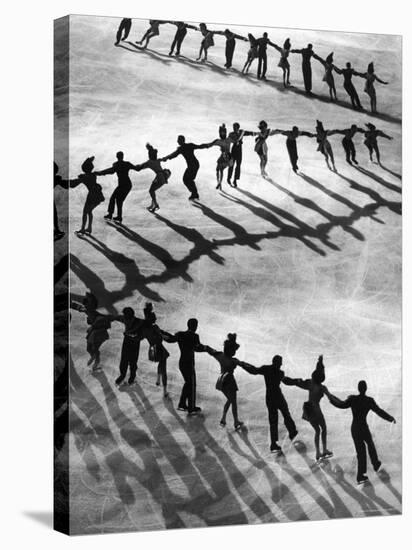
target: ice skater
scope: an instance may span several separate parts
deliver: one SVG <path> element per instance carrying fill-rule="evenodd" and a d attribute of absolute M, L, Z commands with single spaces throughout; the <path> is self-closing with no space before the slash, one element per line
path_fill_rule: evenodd
<path fill-rule="evenodd" d="M 163 24 L 167 23 L 167 21 L 155 20 L 150 20 L 149 23 L 149 28 L 145 33 L 140 41 L 136 41 L 135 43 L 139 45 L 143 44 L 142 49 L 146 49 L 149 43 L 152 38 L 159 35 L 160 34 L 159 27 L 162 23 Z"/>
<path fill-rule="evenodd" d="M 345 409 L 351 408 L 353 418 L 351 428 L 351 433 L 356 451 L 357 459 L 357 481 L 359 485 L 368 482 L 367 471 L 367 464 L 366 447 L 368 450 L 369 456 L 373 467 L 376 473 L 380 470 L 382 464 L 378 457 L 376 449 L 367 421 L 367 416 L 369 411 L 373 411 L 381 418 L 392 423 L 396 423 L 395 418 L 380 408 L 376 403 L 374 399 L 366 395 L 367 387 L 366 382 L 362 380 L 358 384 L 359 395 L 352 395 L 343 401 L 334 396 L 326 388 L 325 393 L 328 397 L 332 405 L 338 408 Z"/>
<path fill-rule="evenodd" d="M 375 152 L 376 158 L 379 165 L 381 164 L 380 155 L 380 151 L 378 145 L 377 138 L 382 137 L 391 141 L 393 138 L 382 131 L 377 129 L 375 125 L 371 123 L 366 123 L 367 130 L 364 132 L 365 136 L 364 144 L 365 144 L 369 152 L 369 157 L 371 162 L 373 162 L 373 152 Z"/>
<path fill-rule="evenodd" d="M 64 189 L 69 189 L 69 182 L 63 179 L 61 175 L 58 174 L 59 170 L 58 166 L 54 161 L 54 190 L 58 185 Z M 60 229 L 57 210 L 55 202 L 54 203 L 54 240 L 57 240 L 63 237 L 66 234 Z"/>
<path fill-rule="evenodd" d="M 152 200 L 151 205 L 147 209 L 152 213 L 159 209 L 160 207 L 157 201 L 156 193 L 161 187 L 167 183 L 171 174 L 170 170 L 162 168 L 161 162 L 157 157 L 158 151 L 151 145 L 147 142 L 146 147 L 148 151 L 149 160 L 144 163 L 135 166 L 135 170 L 140 171 L 146 169 L 151 169 L 156 175 L 149 189 L 149 194 Z"/>
<path fill-rule="evenodd" d="M 77 179 L 70 180 L 70 188 L 75 188 L 80 184 L 84 184 L 88 191 L 85 203 L 83 208 L 81 229 L 75 232 L 79 235 L 92 234 L 93 211 L 99 204 L 105 201 L 101 185 L 97 183 L 97 176 L 95 172 L 93 172 L 94 166 L 93 162 L 95 157 L 93 156 L 86 159 L 81 166 L 83 173 L 79 175 Z"/>
<path fill-rule="evenodd" d="M 323 66 L 325 70 L 324 76 L 323 76 L 322 80 L 327 83 L 329 90 L 330 97 L 331 101 L 337 101 L 337 97 L 335 84 L 333 72 L 335 69 L 333 62 L 333 51 L 324 59 L 317 55 L 318 54 L 313 54 L 313 58 L 319 61 Z"/>
<path fill-rule="evenodd" d="M 242 74 L 247 74 L 253 61 L 258 57 L 258 42 L 256 38 L 250 33 L 248 35 L 249 46 L 250 45 L 248 52 L 246 61 L 242 70 Z"/>
<path fill-rule="evenodd" d="M 187 330 L 179 332 L 173 335 L 165 331 L 161 331 L 162 336 L 166 342 L 173 343 L 178 343 L 180 351 L 179 368 L 183 378 L 184 382 L 178 405 L 178 410 L 185 411 L 190 415 L 195 415 L 201 411 L 201 408 L 196 405 L 196 382 L 195 359 L 195 353 L 206 351 L 206 347 L 201 342 L 197 333 L 198 323 L 197 319 L 192 318 L 187 321 Z"/>
<path fill-rule="evenodd" d="M 356 151 L 354 143 L 353 138 L 357 132 L 364 133 L 366 131 L 358 127 L 356 124 L 352 124 L 350 128 L 335 131 L 336 134 L 341 134 L 344 136 L 342 140 L 342 145 L 345 152 L 346 160 L 347 164 L 353 164 L 358 165 L 358 161 L 356 159 Z"/>
<path fill-rule="evenodd" d="M 317 150 L 324 156 L 327 167 L 332 170 L 336 172 L 336 169 L 332 147 L 327 137 L 333 135 L 339 131 L 335 130 L 325 130 L 322 121 L 317 120 L 316 130 L 316 134 L 312 134 L 317 139 L 318 146 Z"/>
<path fill-rule="evenodd" d="M 198 58 L 195 60 L 204 62 L 207 61 L 207 57 L 209 48 L 214 46 L 214 36 L 215 32 L 208 29 L 205 23 L 200 23 L 199 27 L 199 31 L 200 31 L 203 37 L 202 39 Z M 203 59 L 202 57 L 203 54 Z"/>
<path fill-rule="evenodd" d="M 388 82 L 384 81 L 377 77 L 374 71 L 374 65 L 372 61 L 368 66 L 366 73 L 358 73 L 358 77 L 359 76 L 366 79 L 364 90 L 370 97 L 371 113 L 377 113 L 377 107 L 376 92 L 374 84 L 375 81 L 388 86 Z"/>
<path fill-rule="evenodd" d="M 170 355 L 166 348 L 164 347 L 162 334 L 160 329 L 156 323 L 156 316 L 153 310 L 153 305 L 147 302 L 143 310 L 144 314 L 144 323 L 143 336 L 146 338 L 150 345 L 149 359 L 158 363 L 157 370 L 157 378 L 156 385 L 159 386 L 162 382 L 163 392 L 163 397 L 166 398 L 170 395 L 167 390 L 167 360 Z"/>
<path fill-rule="evenodd" d="M 222 185 L 224 170 L 229 167 L 233 162 L 231 158 L 230 151 L 232 143 L 231 139 L 227 135 L 227 130 L 225 124 L 222 124 L 219 128 L 219 138 L 215 140 L 210 144 L 213 146 L 219 146 L 221 153 L 217 161 L 216 170 L 217 184 L 216 189 L 220 190 L 222 189 Z"/>
<path fill-rule="evenodd" d="M 123 205 L 132 187 L 132 183 L 129 176 L 130 170 L 136 170 L 135 166 L 131 163 L 124 160 L 124 153 L 120 151 L 116 153 L 117 161 L 113 163 L 112 167 L 103 170 L 95 171 L 96 176 L 101 176 L 113 174 L 116 174 L 118 179 L 118 183 L 109 200 L 108 211 L 104 218 L 108 220 L 112 220 L 119 223 L 122 223 L 123 215 Z M 117 207 L 117 216 L 113 218 L 115 207 Z"/>
<path fill-rule="evenodd" d="M 175 25 L 177 29 L 170 49 L 169 56 L 173 56 L 175 48 L 176 48 L 175 56 L 180 56 L 180 52 L 183 41 L 187 33 L 187 29 L 199 30 L 198 27 L 179 21 L 180 22 L 168 21 L 168 23 Z"/>
<path fill-rule="evenodd" d="M 301 136 L 310 137 L 315 137 L 316 135 L 312 133 L 304 131 L 300 131 L 297 126 L 293 126 L 291 130 L 282 130 L 278 129 L 274 130 L 274 134 L 275 133 L 283 135 L 287 137 L 286 141 L 286 145 L 291 165 L 294 172 L 297 173 L 299 169 L 297 163 L 298 159 L 297 144 L 297 138 Z"/>
<path fill-rule="evenodd" d="M 302 70 L 304 82 L 305 91 L 307 95 L 312 95 L 312 76 L 311 59 L 314 55 L 313 49 L 313 45 L 309 43 L 306 48 L 298 49 L 290 49 L 291 53 L 297 53 L 302 55 Z"/>
<path fill-rule="evenodd" d="M 348 94 L 350 98 L 353 108 L 357 110 L 362 110 L 363 108 L 360 102 L 358 94 L 356 90 L 352 81 L 353 76 L 359 76 L 360 74 L 353 69 L 350 62 L 346 62 L 346 69 L 340 69 L 334 65 L 334 69 L 338 74 L 343 75 L 344 79 L 344 89 Z"/>
<path fill-rule="evenodd" d="M 285 379 L 284 383 L 291 386 L 296 386 L 309 392 L 308 400 L 303 404 L 303 413 L 302 418 L 310 423 L 315 432 L 315 436 L 314 440 L 316 452 L 316 460 L 326 459 L 334 455 L 327 448 L 327 429 L 324 416 L 320 406 L 320 402 L 327 390 L 323 383 L 325 380 L 325 371 L 322 354 L 318 359 L 315 370 L 312 373 L 311 378 L 306 380 L 289 378 Z M 320 438 L 322 443 L 322 453 L 320 450 Z"/>
<path fill-rule="evenodd" d="M 258 59 L 257 78 L 261 80 L 266 80 L 267 64 L 267 48 L 268 44 L 273 45 L 269 39 L 267 32 L 263 32 L 263 36 L 257 39 L 258 55 Z"/>
<path fill-rule="evenodd" d="M 226 61 L 224 66 L 228 69 L 232 67 L 233 58 L 236 44 L 236 38 L 243 41 L 247 41 L 248 39 L 242 36 L 238 35 L 234 33 L 228 29 L 225 29 L 225 31 L 215 31 L 215 34 L 225 36 L 226 40 L 225 51 L 225 57 Z"/>
<path fill-rule="evenodd" d="M 144 337 L 144 320 L 136 317 L 134 310 L 130 307 L 125 307 L 122 312 L 122 315 L 114 315 L 110 316 L 110 320 L 122 322 L 125 326 L 119 369 L 119 374 L 114 383 L 119 386 L 123 383 L 129 370 L 128 386 L 135 383 L 140 346 L 140 342 Z"/>
<path fill-rule="evenodd" d="M 210 148 L 213 144 L 211 143 L 197 145 L 192 143 L 186 143 L 186 137 L 180 134 L 177 139 L 178 147 L 174 152 L 160 159 L 162 163 L 182 155 L 186 162 L 187 167 L 183 175 L 183 182 L 190 193 L 189 200 L 195 200 L 199 199 L 199 195 L 195 180 L 200 167 L 199 162 L 194 153 L 195 150 Z"/>
<path fill-rule="evenodd" d="M 282 48 L 274 43 L 273 46 L 281 55 L 278 65 L 282 70 L 283 74 L 283 84 L 285 88 L 290 86 L 290 64 L 288 59 L 291 49 L 291 45 L 290 40 L 291 39 L 287 38 L 284 43 Z"/>
<path fill-rule="evenodd" d="M 260 168 L 262 177 L 267 177 L 266 167 L 268 160 L 268 153 L 267 138 L 278 133 L 276 130 L 271 130 L 268 126 L 265 120 L 260 121 L 258 126 L 259 132 L 249 131 L 244 131 L 244 136 L 255 136 L 255 151 L 259 157 L 260 161 Z"/>
<path fill-rule="evenodd" d="M 275 355 L 272 360 L 272 364 L 268 365 L 264 365 L 258 368 L 254 367 L 249 367 L 248 372 L 253 375 L 263 375 L 266 388 L 266 404 L 268 412 L 270 429 L 270 451 L 274 453 L 280 453 L 282 450 L 278 442 L 279 437 L 278 430 L 278 422 L 279 410 L 282 414 L 284 419 L 285 426 L 288 432 L 289 438 L 292 441 L 298 433 L 295 423 L 291 416 L 288 405 L 280 387 L 281 382 L 287 383 L 287 379 L 284 372 L 281 368 L 283 360 L 281 356 Z"/>
<path fill-rule="evenodd" d="M 100 363 L 100 349 L 103 343 L 109 339 L 109 335 L 108 331 L 111 327 L 111 316 L 103 314 L 97 310 L 98 306 L 97 298 L 91 293 L 87 293 L 81 304 L 74 301 L 71 301 L 70 307 L 86 314 L 87 323 L 89 326 L 86 333 L 86 348 L 89 355 L 88 366 L 92 366 L 92 372 L 96 372 L 101 370 Z"/>
<path fill-rule="evenodd" d="M 242 154 L 244 131 L 240 127 L 239 123 L 235 122 L 233 125 L 233 131 L 229 133 L 229 138 L 232 142 L 232 146 L 230 152 L 231 162 L 229 166 L 228 171 L 227 181 L 229 185 L 236 188 L 241 175 Z M 235 171 L 234 175 L 233 184 L 231 178 L 232 180 L 233 171 Z"/>
<path fill-rule="evenodd" d="M 132 19 L 130 18 L 123 18 L 121 21 L 116 34 L 116 41 L 114 44 L 115 46 L 119 45 L 120 42 L 125 40 L 128 38 L 131 28 L 132 23 Z"/>
<path fill-rule="evenodd" d="M 226 402 L 224 406 L 220 424 L 222 427 L 226 426 L 226 417 L 229 409 L 231 406 L 234 422 L 235 431 L 241 429 L 244 423 L 238 418 L 237 397 L 238 387 L 234 375 L 234 371 L 238 365 L 249 372 L 254 368 L 244 362 L 240 361 L 234 357 L 238 348 L 240 347 L 236 340 L 236 334 L 229 333 L 224 343 L 223 352 L 219 352 L 208 346 L 206 351 L 219 362 L 220 366 L 221 372 L 216 384 L 216 388 L 223 393 L 226 398 Z"/>

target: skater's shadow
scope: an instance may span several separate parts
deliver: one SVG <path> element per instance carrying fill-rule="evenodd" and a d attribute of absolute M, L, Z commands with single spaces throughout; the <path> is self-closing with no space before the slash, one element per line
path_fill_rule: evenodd
<path fill-rule="evenodd" d="M 386 470 L 382 468 L 379 472 L 378 475 L 379 478 L 385 485 L 398 501 L 401 505 L 402 501 L 402 497 L 398 490 L 395 488 L 391 482 L 391 478 L 389 474 Z"/>
<path fill-rule="evenodd" d="M 145 54 L 152 58 L 165 64 L 169 64 L 174 61 L 167 55 L 158 52 L 149 48 L 144 48 L 127 40 L 126 42 L 129 46 L 128 48 L 124 43 L 117 46 L 126 50 L 134 53 Z"/>
<path fill-rule="evenodd" d="M 382 169 L 395 177 L 401 180 L 402 180 L 402 175 L 393 171 L 387 167 L 381 164 L 380 165 L 381 169 Z"/>
<path fill-rule="evenodd" d="M 379 176 L 363 167 L 359 166 L 357 166 L 353 167 L 361 173 L 373 179 L 388 189 L 398 193 L 402 195 L 402 188 L 388 182 Z"/>
<path fill-rule="evenodd" d="M 390 504 L 376 494 L 374 486 L 370 483 L 366 483 L 363 487 L 363 492 L 374 502 L 384 510 L 390 514 L 398 514 L 401 512 L 396 507 Z"/>
<path fill-rule="evenodd" d="M 187 65 L 196 70 L 201 71 L 203 70 L 201 65 L 198 62 L 183 55 L 178 55 L 180 56 L 174 56 L 173 59 L 177 62 Z"/>

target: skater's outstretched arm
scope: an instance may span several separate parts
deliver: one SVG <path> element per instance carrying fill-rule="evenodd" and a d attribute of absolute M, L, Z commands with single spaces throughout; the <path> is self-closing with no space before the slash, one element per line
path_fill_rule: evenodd
<path fill-rule="evenodd" d="M 304 49 L 291 49 L 290 52 L 293 53 L 297 53 L 302 54 L 303 50 Z"/>
<path fill-rule="evenodd" d="M 285 385 L 294 386 L 307 390 L 309 387 L 310 380 L 297 379 L 288 377 L 285 376 L 282 381 Z"/>
<path fill-rule="evenodd" d="M 393 137 L 390 136 L 384 133 L 383 131 L 379 130 L 376 132 L 376 136 L 379 137 L 381 137 L 385 138 L 389 140 L 393 140 Z"/>
<path fill-rule="evenodd" d="M 186 24 L 186 28 L 199 31 L 199 27 L 189 24 Z"/>
<path fill-rule="evenodd" d="M 181 154 L 180 150 L 178 148 L 177 150 L 168 155 L 164 157 L 159 159 L 160 162 L 164 162 L 175 158 Z"/>
<path fill-rule="evenodd" d="M 86 311 L 86 307 L 82 304 L 73 300 L 71 300 L 70 303 L 70 308 L 80 312 L 85 313 Z"/>
<path fill-rule="evenodd" d="M 311 138 L 316 137 L 316 134 L 310 133 L 312 132 L 303 131 L 299 131 L 298 135 L 303 137 L 307 137 Z"/>
<path fill-rule="evenodd" d="M 95 171 L 95 173 L 97 176 L 101 176 L 113 174 L 115 173 L 115 168 L 113 167 L 111 167 L 106 169 L 98 171 Z M 135 166 L 131 165 L 133 168 L 134 170 L 134 167 Z"/>
<path fill-rule="evenodd" d="M 384 81 L 382 80 L 375 75 L 376 79 L 379 83 L 381 83 L 385 85 L 387 85 L 390 83 L 386 81 Z"/>
<path fill-rule="evenodd" d="M 248 38 L 237 34 L 233 33 L 235 38 L 240 40 L 245 41 L 247 42 L 248 40 Z"/>
<path fill-rule="evenodd" d="M 333 68 L 337 74 L 341 74 L 339 75 L 343 74 L 343 70 L 339 68 L 335 65 L 333 63 L 333 66 L 332 64 Z"/>
<path fill-rule="evenodd" d="M 141 164 L 138 164 L 134 166 L 134 170 L 139 171 L 146 169 L 150 167 L 149 165 L 149 161 L 147 161 Z"/>
<path fill-rule="evenodd" d="M 69 184 L 70 188 L 74 188 L 78 186 L 79 184 L 83 183 L 83 179 L 82 175 L 79 175 L 78 178 L 69 180 Z"/>
<path fill-rule="evenodd" d="M 344 409 L 350 408 L 351 404 L 351 397 L 349 397 L 345 400 L 344 401 L 340 399 L 334 395 L 330 393 L 327 387 L 323 386 L 325 394 L 328 398 L 331 404 L 337 408 Z"/>
<path fill-rule="evenodd" d="M 378 416 L 387 421 L 390 422 L 396 423 L 396 422 L 395 418 L 379 407 L 376 403 L 374 399 L 372 399 L 371 402 L 371 410 L 377 414 Z"/>
<path fill-rule="evenodd" d="M 274 135 L 281 134 L 282 132 L 282 131 L 277 129 L 273 129 L 269 131 L 268 136 L 272 136 Z"/>
<path fill-rule="evenodd" d="M 255 375 L 264 375 L 264 371 L 263 371 L 262 367 L 256 367 L 247 363 L 242 362 L 238 364 L 240 366 L 250 374 Z"/>
<path fill-rule="evenodd" d="M 209 142 L 211 143 L 198 144 L 194 144 L 194 149 L 206 149 L 212 147 L 213 143 L 214 142 Z"/>
<path fill-rule="evenodd" d="M 281 51 L 283 51 L 281 47 L 274 43 L 270 42 L 270 45 L 275 48 L 275 49 L 281 53 L 283 52 Z"/>
<path fill-rule="evenodd" d="M 326 61 L 322 58 L 316 54 L 314 52 L 313 54 L 313 58 L 320 62 L 324 67 L 326 65 Z"/>

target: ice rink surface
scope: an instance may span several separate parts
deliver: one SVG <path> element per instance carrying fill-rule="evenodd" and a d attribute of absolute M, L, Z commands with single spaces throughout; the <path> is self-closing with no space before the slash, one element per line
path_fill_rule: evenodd
<path fill-rule="evenodd" d="M 101 311 L 115 313 L 130 305 L 140 314 L 146 301 L 153 301 L 159 325 L 170 332 L 184 330 L 189 317 L 198 317 L 201 341 L 219 349 L 228 332 L 237 332 L 240 345 L 238 357 L 258 366 L 269 363 L 274 354 L 282 355 L 287 376 L 309 378 L 319 354 L 324 353 L 328 388 L 342 398 L 356 391 L 358 379 L 367 380 L 370 395 L 398 421 L 392 426 L 371 413 L 369 421 L 387 475 L 380 478 L 370 470 L 371 485 L 360 489 L 356 485 L 356 458 L 350 434 L 351 413 L 333 408 L 326 399 L 322 401 L 333 458 L 322 468 L 315 466 L 312 428 L 300 417 L 306 393 L 297 388 L 283 387 L 299 432 L 300 450 L 292 446 L 280 421 L 280 441 L 286 454 L 277 458 L 270 454 L 263 379 L 237 369 L 239 411 L 247 429 L 237 434 L 230 420 L 226 429 L 218 427 L 224 396 L 214 388 L 219 364 L 206 354 L 197 354 L 198 402 L 204 414 L 190 418 L 176 409 L 182 383 L 176 345 L 168 344 L 169 401 L 155 384 L 155 365 L 147 360 L 147 342 L 141 344 L 137 387 L 122 389 L 115 388 L 123 327 L 113 322 L 109 341 L 102 346 L 102 374 L 90 374 L 85 346 L 86 320 L 83 313 L 71 312 L 71 400 L 70 471 L 71 529 L 73 534 L 384 515 L 401 513 L 401 47 L 400 37 L 268 28 L 269 37 L 280 46 L 289 35 L 293 47 L 300 48 L 312 41 L 315 52 L 325 58 L 332 50 L 338 68 L 349 61 L 362 72 L 373 59 L 377 75 L 391 84 L 376 84 L 379 116 L 352 111 L 340 75 L 335 75 L 339 104 L 330 103 L 321 64 L 312 61 L 314 99 L 302 94 L 301 56 L 290 54 L 292 88 L 284 91 L 278 53 L 269 47 L 267 83 L 256 80 L 256 60 L 248 77 L 240 74 L 249 45 L 238 41 L 232 71 L 223 69 L 225 39 L 217 35 L 207 63 L 196 63 L 201 34 L 189 30 L 179 59 L 167 56 L 176 27 L 165 24 L 144 53 L 132 44 L 147 30 L 147 21 L 134 20 L 129 41 L 113 47 L 119 19 L 73 16 L 70 24 L 70 165 L 56 157 L 62 173 L 76 177 L 85 158 L 94 155 L 97 171 L 111 166 L 119 149 L 133 164 L 146 161 L 145 142 L 153 144 L 161 157 L 175 150 L 177 134 L 184 134 L 189 142 L 204 143 L 218 137 L 218 125 L 238 121 L 244 129 L 255 130 L 262 118 L 273 128 L 314 130 L 317 117 L 330 129 L 371 122 L 394 138 L 380 141 L 383 167 L 370 162 L 361 136 L 355 136 L 360 169 L 346 164 L 339 136 L 330 137 L 339 173 L 328 170 L 313 138 L 298 139 L 300 175 L 292 173 L 283 136 L 269 137 L 268 180 L 262 180 L 252 138 L 244 138 L 242 176 L 238 190 L 223 184 L 223 192 L 216 191 L 215 168 L 219 148 L 198 151 L 200 203 L 191 205 L 181 180 L 185 165 L 181 157 L 166 164 L 173 176 L 158 194 L 160 209 L 155 216 L 146 211 L 153 172 L 131 173 L 133 188 L 124 206 L 124 227 L 115 227 L 102 220 L 117 176 L 99 177 L 107 201 L 95 210 L 93 237 L 76 238 L 86 191 L 81 186 L 69 191 L 70 219 L 61 222 L 70 233 L 71 272 L 70 289 L 76 299 L 90 289 L 98 298 Z M 369 109 L 363 78 L 353 78 L 362 102 Z M 230 26 L 236 33 L 260 35 L 265 30 Z M 67 190 L 56 189 L 56 206 L 65 204 Z M 62 94 L 57 82 L 57 115 Z"/>

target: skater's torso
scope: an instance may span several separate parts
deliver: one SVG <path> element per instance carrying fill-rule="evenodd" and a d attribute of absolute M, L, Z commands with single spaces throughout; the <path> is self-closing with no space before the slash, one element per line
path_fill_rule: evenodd
<path fill-rule="evenodd" d="M 238 364 L 238 360 L 236 358 L 227 356 L 223 352 L 219 352 L 214 356 L 219 363 L 220 365 L 221 370 L 221 374 L 232 374 L 233 376 L 234 371 Z"/>
<path fill-rule="evenodd" d="M 194 144 L 190 143 L 186 143 L 178 147 L 176 152 L 179 156 L 180 153 L 184 158 L 186 161 L 188 166 L 192 167 L 197 166 L 198 168 L 199 164 L 198 160 L 194 154 L 195 146 Z"/>
<path fill-rule="evenodd" d="M 280 387 L 280 385 L 285 376 L 284 371 L 275 368 L 271 365 L 264 365 L 259 369 L 261 373 L 264 377 L 266 389 L 266 397 L 269 398 L 278 396 L 282 394 Z"/>
<path fill-rule="evenodd" d="M 129 162 L 120 160 L 113 163 L 113 168 L 118 177 L 119 186 L 131 186 L 131 181 L 129 177 L 129 171 L 135 167 Z"/>
<path fill-rule="evenodd" d="M 238 150 L 242 149 L 243 141 L 242 134 L 242 130 L 239 130 L 239 132 L 235 132 L 235 131 L 230 132 L 228 137 L 233 144 L 232 148 L 232 152 L 234 149 Z"/>
<path fill-rule="evenodd" d="M 258 39 L 257 40 L 258 51 L 259 55 L 263 55 L 267 51 L 267 47 L 269 40 L 270 39 L 262 37 Z"/>
<path fill-rule="evenodd" d="M 198 334 L 191 331 L 184 331 L 176 333 L 175 337 L 179 347 L 181 355 L 181 361 L 186 362 L 190 362 L 194 363 L 194 355 L 195 351 L 200 350 L 201 346 L 199 336 Z"/>
<path fill-rule="evenodd" d="M 142 332 L 144 324 L 144 320 L 134 317 L 132 319 L 128 319 L 124 318 L 122 319 L 125 326 L 124 337 L 125 342 L 132 343 L 139 343 L 143 336 Z"/>
<path fill-rule="evenodd" d="M 310 65 L 310 61 L 313 55 L 313 50 L 308 48 L 304 48 L 301 52 L 302 56 L 302 63 L 305 65 Z"/>
<path fill-rule="evenodd" d="M 352 77 L 354 73 L 354 69 L 350 68 L 345 68 L 347 69 L 343 69 L 342 72 L 344 79 L 344 85 L 348 85 L 352 84 Z"/>

